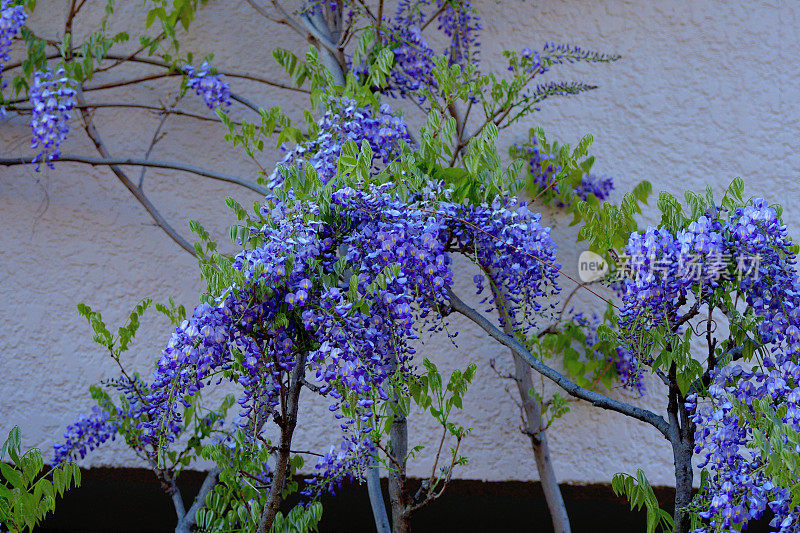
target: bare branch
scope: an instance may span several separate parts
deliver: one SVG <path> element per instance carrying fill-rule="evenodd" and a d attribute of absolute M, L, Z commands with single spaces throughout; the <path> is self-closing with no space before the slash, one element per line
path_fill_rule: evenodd
<path fill-rule="evenodd" d="M 222 122 L 219 118 L 215 117 L 205 116 L 173 107 L 158 106 L 154 105 L 133 103 L 113 102 L 100 102 L 98 103 L 88 103 L 84 106 L 78 105 L 74 107 L 78 109 L 120 108 L 143 109 L 157 112 L 161 114 L 165 114 L 190 117 L 200 120 L 215 122 Z M 32 106 L 26 105 L 24 106 L 16 106 L 12 109 L 19 112 L 27 112 L 32 110 Z M 233 121 L 231 122 L 238 125 L 239 123 Z"/>
<path fill-rule="evenodd" d="M 306 38 L 307 33 L 297 21 L 275 0 L 271 0 L 271 2 L 275 8 L 280 13 L 283 18 L 281 19 L 277 19 L 272 16 L 267 9 L 253 0 L 247 0 L 248 3 L 260 14 L 269 20 L 277 23 L 287 25 L 304 38 Z"/>
<path fill-rule="evenodd" d="M 95 73 L 102 72 L 126 62 L 131 62 L 156 66 L 170 71 L 157 77 L 181 76 L 185 75 L 181 71 L 176 69 L 173 65 L 157 59 L 136 57 L 137 53 L 141 52 L 141 48 L 136 53 L 127 55 L 109 53 L 104 56 L 103 60 L 116 61 L 113 65 L 97 69 Z M 214 67 L 217 73 L 225 76 L 257 82 L 283 89 L 309 94 L 310 90 L 288 84 L 245 71 L 238 71 L 218 68 Z M 5 71 L 20 67 L 22 64 L 21 60 L 9 63 L 4 66 Z M 62 57 L 59 53 L 52 53 L 45 56 L 48 59 L 54 59 Z M 145 80 L 138 80 L 132 81 L 129 83 L 137 83 Z M 74 55 L 80 57 L 79 52 Z M 97 90 L 97 87 L 93 87 L 92 90 Z M 102 88 L 111 88 L 109 87 L 99 87 Z M 83 90 L 89 90 L 89 87 Z"/>
<path fill-rule="evenodd" d="M 196 256 L 196 252 L 193 246 L 185 239 L 168 223 L 141 189 L 137 188 L 127 175 L 117 165 L 122 163 L 110 164 L 110 168 L 123 184 L 145 208 L 154 220 L 167 234 L 172 239 L 191 255 Z M 92 121 L 92 114 L 85 107 L 80 109 L 85 131 L 94 144 L 98 152 L 105 159 L 111 159 L 109 153 Z M 76 98 L 79 105 L 85 106 L 86 102 L 82 90 L 78 86 Z"/>
<path fill-rule="evenodd" d="M 176 513 L 178 520 L 182 520 L 185 516 L 185 507 L 180 490 L 178 488 L 175 484 L 173 479 L 172 484 L 169 491 Z"/>
<path fill-rule="evenodd" d="M 72 23 L 74 18 L 77 13 L 76 6 L 76 0 L 71 0 L 64 28 L 64 32 L 65 36 L 72 33 Z M 83 3 L 82 1 L 81 7 Z"/>
<path fill-rule="evenodd" d="M 257 82 L 283 89 L 306 93 L 310 92 L 306 89 L 287 84 L 247 72 L 215 68 L 217 73 L 228 77 L 248 80 Z M 119 54 L 106 54 L 103 59 L 116 60 L 124 62 L 128 61 L 146 64 L 169 69 L 173 72 L 169 75 L 182 76 L 182 72 L 174 69 L 173 65 L 157 59 L 133 57 Z"/>
<path fill-rule="evenodd" d="M 442 2 L 442 6 L 421 26 L 420 31 L 424 31 L 426 27 L 430 25 L 449 5 L 448 2 Z"/>
<path fill-rule="evenodd" d="M 557 371 L 545 364 L 528 351 L 517 339 L 503 332 L 480 313 L 464 302 L 450 290 L 449 297 L 452 309 L 474 322 L 493 338 L 510 349 L 514 354 L 523 358 L 532 368 L 558 385 L 566 392 L 575 397 L 589 402 L 596 406 L 623 414 L 650 424 L 669 439 L 669 425 L 664 418 L 648 410 L 625 403 L 579 386 Z"/>
<path fill-rule="evenodd" d="M 144 82 L 178 75 L 178 73 L 159 73 L 157 74 L 151 74 L 126 80 L 105 83 L 96 86 L 83 88 L 83 92 L 111 89 Z"/>
<path fill-rule="evenodd" d="M 231 92 L 230 97 L 234 100 L 239 102 L 257 113 L 260 113 L 260 109 L 256 104 L 245 98 L 235 93 Z"/>
<path fill-rule="evenodd" d="M 57 161 L 82 163 L 94 166 L 112 166 L 112 170 L 115 166 L 140 166 L 178 170 L 213 179 L 243 186 L 261 195 L 266 195 L 268 190 L 244 179 L 181 163 L 137 158 L 115 158 L 111 157 L 97 158 L 76 155 L 62 154 Z M 32 163 L 33 157 L 16 157 L 14 158 L 0 158 L 0 166 L 12 166 L 23 165 Z"/>
<path fill-rule="evenodd" d="M 334 39 L 325 19 L 321 14 L 319 10 L 314 10 L 309 17 L 308 13 L 302 15 L 302 22 L 310 34 L 310 42 L 317 47 L 320 52 L 320 57 L 327 68 L 333 74 L 335 83 L 340 86 L 345 86 L 345 78 L 344 73 L 346 69 L 346 61 L 342 50 L 337 48 Z"/>
<path fill-rule="evenodd" d="M 145 160 L 149 160 L 153 149 L 155 146 L 166 133 L 165 132 L 162 136 L 161 131 L 169 115 L 165 113 L 161 117 L 152 137 L 151 141 L 145 153 L 144 158 Z M 144 180 L 148 166 L 142 166 L 138 186 L 142 190 Z"/>
<path fill-rule="evenodd" d="M 144 451 L 147 460 L 153 472 L 164 490 L 171 498 L 179 522 L 183 520 L 186 513 L 184 503 L 180 491 L 175 482 L 174 478 L 166 469 L 159 465 L 158 461 L 154 457 L 152 453 Z M 132 382 L 128 376 L 128 380 Z"/>

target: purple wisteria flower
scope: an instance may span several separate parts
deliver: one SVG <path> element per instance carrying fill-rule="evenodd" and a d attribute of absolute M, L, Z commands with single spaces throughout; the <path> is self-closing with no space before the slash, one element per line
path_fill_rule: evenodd
<path fill-rule="evenodd" d="M 373 153 L 373 166 L 380 164 L 386 165 L 399 156 L 402 143 L 413 144 L 409 135 L 408 129 L 402 117 L 393 115 L 388 105 L 381 105 L 377 110 L 370 106 L 358 106 L 355 101 L 346 97 L 329 99 L 327 111 L 318 122 L 319 133 L 313 138 L 289 151 L 270 176 L 269 187 L 277 187 L 283 183 L 282 167 L 295 165 L 302 170 L 307 163 L 313 166 L 323 182 L 327 182 L 335 175 L 342 148 L 349 139 L 359 145 L 365 140 L 369 143 Z"/>
<path fill-rule="evenodd" d="M 526 145 L 515 144 L 513 150 L 515 157 L 521 157 L 527 160 L 529 172 L 535 185 L 543 191 L 551 191 L 555 194 L 559 194 L 560 190 L 556 182 L 556 175 L 561 171 L 561 167 L 552 162 L 555 158 L 542 149 L 538 137 L 534 135 Z M 591 174 L 585 174 L 580 182 L 574 189 L 575 194 L 583 200 L 587 200 L 589 195 L 593 195 L 600 201 L 607 200 L 615 187 L 613 178 Z M 566 207 L 568 204 L 558 200 L 556 204 L 557 207 Z"/>
<path fill-rule="evenodd" d="M 84 458 L 89 451 L 93 450 L 109 439 L 114 440 L 119 427 L 116 421 L 111 417 L 110 413 L 95 405 L 89 416 L 80 415 L 75 419 L 74 423 L 68 426 L 64 434 L 64 442 L 54 445 L 54 452 L 53 465 L 59 465 L 80 458 Z"/>
<path fill-rule="evenodd" d="M 577 313 L 571 316 L 570 320 L 584 329 L 586 335 L 585 346 L 587 351 L 594 349 L 595 353 L 594 360 L 604 357 L 608 362 L 613 363 L 619 380 L 623 387 L 636 392 L 639 396 L 643 396 L 646 392 L 643 369 L 634 352 L 622 346 L 615 347 L 612 353 L 604 355 L 595 348 L 598 337 L 598 327 L 602 322 L 601 317 L 593 312 L 591 320 L 582 313 Z"/>
<path fill-rule="evenodd" d="M 22 5 L 11 5 L 8 0 L 0 0 L 0 90 L 4 89 L 6 84 L 2 79 L 4 65 L 10 58 L 9 54 L 13 40 L 16 36 L 20 29 L 26 22 L 27 16 Z M 6 114 L 4 106 L 0 105 L 0 119 Z"/>
<path fill-rule="evenodd" d="M 195 90 L 196 94 L 202 97 L 206 105 L 212 110 L 222 105 L 231 105 L 229 84 L 222 80 L 222 76 L 211 74 L 211 66 L 206 60 L 197 68 L 190 65 L 185 65 L 183 69 L 187 76 L 187 87 Z"/>
<path fill-rule="evenodd" d="M 583 178 L 581 182 L 575 189 L 577 196 L 586 201 L 590 194 L 595 196 L 600 201 L 607 199 L 614 189 L 614 183 L 613 178 L 591 174 L 587 174 Z"/>
<path fill-rule="evenodd" d="M 33 133 L 31 148 L 40 150 L 34 160 L 38 172 L 42 161 L 53 169 L 52 161 L 60 156 L 60 146 L 69 132 L 69 121 L 76 97 L 75 82 L 66 75 L 63 69 L 58 70 L 55 74 L 49 70 L 36 72 L 34 76 L 34 82 L 30 90 L 30 100 L 32 107 L 32 115 L 30 125 Z"/>
<path fill-rule="evenodd" d="M 800 431 L 800 366 L 797 361 L 800 350 L 800 282 L 796 268 L 797 258 L 786 227 L 766 201 L 757 198 L 731 212 L 712 209 L 676 232 L 652 227 L 645 232 L 632 234 L 627 249 L 631 278 L 627 281 L 620 323 L 633 330 L 666 327 L 685 316 L 693 298 L 712 297 L 718 288 L 732 289 L 738 299 L 747 303 L 746 314 L 758 319 L 758 342 L 764 347 L 757 363 L 746 366 L 734 362 L 714 369 L 707 390 L 690 394 L 685 405 L 696 428 L 694 451 L 702 457 L 700 465 L 708 474 L 705 485 L 692 505 L 705 523 L 696 533 L 739 531 L 768 512 L 775 516 L 770 523 L 774 531 L 785 533 L 797 531 L 800 513 L 788 489 L 776 485 L 766 469 L 766 458 L 755 444 L 763 441 L 750 423 L 742 423 L 744 412 L 753 419 L 762 418 L 764 401 L 777 412 L 781 422 L 794 432 Z M 719 263 L 721 257 L 735 258 L 727 263 Z"/>
<path fill-rule="evenodd" d="M 451 39 L 449 49 L 445 53 L 449 56 L 451 64 L 463 64 L 476 61 L 480 44 L 478 40 L 482 26 L 480 22 L 480 17 L 469 1 L 461 1 L 457 7 L 450 2 L 438 16 L 438 28 Z M 437 7 L 441 9 L 446 0 L 437 0 Z"/>
<path fill-rule="evenodd" d="M 240 386 L 238 425 L 253 439 L 280 405 L 281 390 L 297 365 L 303 365 L 317 392 L 329 398 L 329 409 L 340 428 L 347 449 L 329 454 L 320 466 L 319 484 L 334 485 L 349 475 L 359 475 L 359 468 L 375 453 L 368 440 L 377 423 L 374 402 L 387 401 L 386 384 L 398 367 L 409 371 L 414 351 L 410 344 L 429 323 L 442 330 L 453 276 L 451 254 L 479 250 L 477 260 L 497 273 L 497 283 L 512 297 L 514 309 L 537 309 L 540 299 L 558 290 L 555 246 L 537 214 L 530 212 L 524 204 L 512 198 L 499 199 L 491 205 L 467 206 L 449 201 L 449 191 L 440 184 L 431 185 L 408 203 L 395 198 L 392 182 L 358 189 L 346 186 L 333 192 L 324 218 L 320 218 L 321 206 L 311 201 L 297 201 L 290 190 L 268 196 L 260 209 L 265 226 L 251 229 L 260 244 L 237 255 L 232 265 L 239 280 L 215 299 L 198 306 L 191 317 L 178 327 L 163 352 L 146 398 L 146 414 L 137 425 L 143 441 L 154 444 L 168 441 L 181 430 L 180 408 L 217 376 L 225 375 Z M 345 268 L 350 283 L 331 282 L 339 279 Z"/>
<path fill-rule="evenodd" d="M 434 89 L 437 85 L 433 73 L 435 52 L 428 45 L 418 25 L 409 24 L 406 20 L 400 19 L 389 26 L 387 30 L 389 42 L 395 57 L 395 67 L 391 71 L 389 83 L 386 93 L 393 97 L 407 98 L 413 96 L 417 98 L 419 104 L 424 104 L 426 97 L 420 92 L 421 88 Z"/>
<path fill-rule="evenodd" d="M 429 0 L 417 1 L 403 0 L 398 3 L 394 18 L 386 21 L 382 37 L 394 54 L 395 64 L 389 76 L 389 83 L 384 92 L 393 97 L 407 98 L 414 97 L 420 105 L 424 104 L 426 96 L 420 92 L 423 88 L 433 90 L 438 86 L 433 73 L 435 56 L 442 54 L 446 56 L 451 64 L 464 64 L 477 59 L 479 45 L 478 36 L 481 29 L 480 18 L 469 1 L 460 2 L 457 6 L 442 0 L 437 0 L 432 14 L 427 14 L 424 9 L 431 4 Z M 438 52 L 431 47 L 423 35 L 423 29 L 432 22 L 428 17 L 436 15 L 437 29 L 447 37 L 448 45 Z M 365 67 L 356 65 L 353 70 L 357 73 L 365 73 Z"/>

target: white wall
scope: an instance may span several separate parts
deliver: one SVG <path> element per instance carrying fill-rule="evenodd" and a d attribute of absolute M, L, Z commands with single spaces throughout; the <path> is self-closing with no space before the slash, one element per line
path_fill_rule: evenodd
<path fill-rule="evenodd" d="M 476 1 L 483 15 L 483 68 L 500 63 L 500 50 L 541 46 L 547 39 L 623 54 L 623 60 L 611 66 L 567 66 L 551 77 L 597 82 L 602 88 L 584 97 L 549 101 L 535 122 L 520 124 L 503 138 L 505 145 L 525 139 L 527 127 L 541 123 L 551 137 L 573 142 L 589 131 L 595 135 L 596 170 L 614 176 L 621 192 L 643 179 L 674 193 L 711 184 L 718 192 L 736 175 L 745 176 L 749 192 L 782 203 L 794 236 L 800 235 L 800 155 L 797 151 L 800 89 L 800 7 L 794 2 L 616 1 Z M 115 364 L 92 343 L 89 327 L 75 312 L 76 302 L 86 302 L 101 311 L 110 325 L 119 324 L 139 298 L 173 296 L 188 307 L 195 303 L 202 286 L 193 260 L 162 233 L 108 169 L 58 162 L 55 169 L 34 173 L 31 167 L 0 168 L 0 430 L 20 423 L 27 442 L 48 450 L 77 412 L 91 409 L 87 386 L 115 373 Z M 471 463 L 457 471 L 458 477 L 493 480 L 534 480 L 537 475 L 526 437 L 519 432 L 520 416 L 502 381 L 488 367 L 489 358 L 497 358 L 499 368 L 511 367 L 509 355 L 471 328 L 464 328 L 456 350 L 440 339 L 427 343 L 419 350 L 446 370 L 473 361 L 479 364 L 479 375 L 466 400 L 461 423 L 475 429 L 463 448 Z M 556 471 L 562 481 L 577 483 L 608 482 L 613 473 L 643 467 L 654 484 L 672 483 L 670 447 L 655 431 L 639 423 L 580 404 L 549 431 Z M 193 26 L 185 45 L 199 55 L 216 52 L 215 65 L 280 77 L 269 52 L 275 46 L 303 50 L 296 36 L 259 18 L 244 1 L 210 0 Z M 198 219 L 224 240 L 232 219 L 222 200 L 229 194 L 248 204 L 259 198 L 248 191 L 188 175 L 150 169 L 145 180 L 145 190 L 174 225 L 188 236 L 187 219 Z M 181 161 L 254 179 L 255 167 L 221 141 L 221 130 L 211 123 L 173 118 L 168 123 L 168 135 L 155 149 L 152 158 Z M 159 119 L 139 111 L 98 110 L 98 127 L 114 155 L 141 156 Z M 146 317 L 128 364 L 147 376 L 170 329 L 153 313 Z M 297 448 L 325 449 L 337 439 L 328 429 L 327 409 L 303 412 Z M 0 121 L 0 156 L 29 155 L 29 130 L 23 118 Z M 149 100 L 177 87 L 174 79 L 114 92 L 90 93 L 90 101 Z M 280 104 L 294 113 L 304 102 L 289 94 L 250 83 L 233 82 L 234 89 L 265 105 Z M 31 24 L 43 36 L 57 36 L 67 2 L 44 0 Z M 117 441 L 91 456 L 86 465 L 140 465 Z M 563 219 L 558 221 L 561 262 L 574 272 L 578 249 Z M 140 2 L 118 2 L 122 16 L 115 17 L 114 30 L 131 29 L 123 17 L 141 21 Z M 76 121 L 64 152 L 94 155 Z M 434 435 L 418 417 L 412 417 L 412 442 L 433 445 Z M 658 385 L 651 381 L 642 405 L 661 410 Z M 179 106 L 203 112 L 202 104 L 190 95 Z M 411 471 L 422 475 L 430 462 L 425 455 Z M 103 80 L 126 79 L 131 73 L 110 73 Z M 280 155 L 272 151 L 262 158 L 267 165 Z M 233 116 L 247 116 L 236 108 Z"/>

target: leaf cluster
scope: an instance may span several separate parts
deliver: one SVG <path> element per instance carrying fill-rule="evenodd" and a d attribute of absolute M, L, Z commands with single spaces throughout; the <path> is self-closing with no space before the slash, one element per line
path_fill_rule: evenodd
<path fill-rule="evenodd" d="M 623 473 L 616 473 L 612 480 L 612 488 L 617 496 L 625 496 L 630 502 L 631 509 L 641 510 L 643 506 L 647 511 L 646 533 L 655 533 L 657 528 L 666 533 L 672 531 L 673 525 L 673 520 L 669 513 L 661 508 L 652 487 L 641 469 L 637 469 L 636 476 Z"/>
<path fill-rule="evenodd" d="M 47 514 L 55 510 L 56 498 L 62 496 L 66 491 L 81 484 L 81 471 L 75 463 L 68 463 L 46 470 L 40 449 L 33 448 L 22 453 L 20 428 L 16 425 L 9 433 L 7 438 L 0 449 L 0 525 L 4 525 L 14 532 L 31 531 L 44 519 Z"/>

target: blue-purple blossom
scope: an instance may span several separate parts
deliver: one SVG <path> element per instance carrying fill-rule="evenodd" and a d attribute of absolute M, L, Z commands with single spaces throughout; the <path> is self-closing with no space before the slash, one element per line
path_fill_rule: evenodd
<path fill-rule="evenodd" d="M 713 208 L 677 232 L 651 227 L 645 232 L 631 235 L 627 248 L 629 278 L 626 285 L 620 324 L 632 331 L 662 327 L 672 331 L 696 299 L 710 297 L 724 279 L 738 299 L 747 303 L 747 314 L 759 319 L 758 330 L 763 350 L 758 365 L 745 367 L 737 363 L 722 365 L 713 371 L 707 391 L 690 394 L 685 405 L 695 425 L 695 452 L 703 458 L 700 465 L 708 474 L 704 487 L 693 505 L 705 524 L 697 533 L 738 531 L 770 511 L 775 516 L 770 523 L 774 531 L 785 533 L 797 530 L 800 509 L 793 505 L 790 491 L 774 484 L 765 467 L 763 452 L 755 448 L 756 435 L 751 424 L 742 422 L 742 409 L 752 417 L 764 416 L 755 401 L 767 401 L 777 412 L 779 407 L 787 406 L 781 422 L 797 433 L 800 429 L 800 368 L 796 361 L 800 352 L 800 283 L 796 268 L 796 256 L 786 228 L 766 201 L 757 198 L 731 212 Z M 732 261 L 720 263 L 721 257 L 731 257 Z"/>
<path fill-rule="evenodd" d="M 426 97 L 420 92 L 421 88 L 432 89 L 438 86 L 433 74 L 435 52 L 429 47 L 418 26 L 406 23 L 402 19 L 390 25 L 387 30 L 387 39 L 395 58 L 395 65 L 390 74 L 389 85 L 385 92 L 393 97 L 399 97 L 404 98 L 415 97 L 420 104 L 424 104 Z"/>
<path fill-rule="evenodd" d="M 561 171 L 561 167 L 552 162 L 555 158 L 542 149 L 538 137 L 534 135 L 526 145 L 515 144 L 513 150 L 514 156 L 524 158 L 528 163 L 528 170 L 535 186 L 543 191 L 550 191 L 554 194 L 559 194 L 560 190 L 556 182 L 556 175 Z M 599 201 L 607 200 L 614 188 L 614 178 L 592 174 L 585 174 L 580 182 L 574 189 L 574 193 L 583 200 L 587 200 L 590 195 L 594 195 Z M 557 207 L 563 207 L 567 205 L 559 199 L 556 204 Z"/>
<path fill-rule="evenodd" d="M 585 347 L 588 357 L 590 349 L 595 351 L 594 360 L 604 357 L 609 363 L 613 363 L 619 380 L 623 388 L 635 391 L 641 396 L 645 395 L 646 389 L 642 367 L 635 353 L 622 346 L 615 347 L 612 353 L 603 355 L 594 347 L 597 343 L 598 337 L 598 327 L 602 322 L 601 317 L 593 312 L 591 320 L 582 313 L 576 313 L 570 317 L 571 322 L 583 328 L 585 333 Z"/>
<path fill-rule="evenodd" d="M 476 61 L 480 44 L 478 40 L 481 29 L 480 17 L 468 0 L 463 0 L 457 4 L 450 2 L 438 16 L 438 29 L 451 39 L 449 49 L 445 51 L 450 60 L 451 64 L 463 64 Z M 441 8 L 446 0 L 437 0 L 437 7 Z"/>
<path fill-rule="evenodd" d="M 770 525 L 773 531 L 784 533 L 794 532 L 800 522 L 800 508 L 793 506 L 790 490 L 775 485 L 770 474 L 765 469 L 765 460 L 752 446 L 755 438 L 754 429 L 751 425 L 740 423 L 742 408 L 752 417 L 763 416 L 754 409 L 754 401 L 768 398 L 773 406 L 789 406 L 781 422 L 794 431 L 800 430 L 800 366 L 784 352 L 778 351 L 762 361 L 762 366 L 750 371 L 737 364 L 730 365 L 715 372 L 706 398 L 700 399 L 695 394 L 687 398 L 687 407 L 697 428 L 695 435 L 695 453 L 702 455 L 700 466 L 708 471 L 707 483 L 694 503 L 699 515 L 709 525 L 698 529 L 695 533 L 707 533 L 714 531 L 734 532 L 746 528 L 750 520 L 759 520 L 767 511 L 773 515 Z"/>
<path fill-rule="evenodd" d="M 539 309 L 540 300 L 558 291 L 555 246 L 538 216 L 515 198 L 499 198 L 491 205 L 467 206 L 449 201 L 450 191 L 439 184 L 429 186 L 408 203 L 395 197 L 392 182 L 358 189 L 344 187 L 332 193 L 326 218 L 320 218 L 320 206 L 311 201 L 295 201 L 290 190 L 268 196 L 260 209 L 266 225 L 251 229 L 260 244 L 237 255 L 232 264 L 240 280 L 211 302 L 200 304 L 189 319 L 179 326 L 164 349 L 137 423 L 143 442 L 154 444 L 174 439 L 182 427 L 179 409 L 216 376 L 225 375 L 240 386 L 238 423 L 252 439 L 280 406 L 280 393 L 296 365 L 303 365 L 316 390 L 329 398 L 329 410 L 339 425 L 348 449 L 328 455 L 321 465 L 322 480 L 341 480 L 346 471 L 357 476 L 357 465 L 364 464 L 372 452 L 366 442 L 377 423 L 374 402 L 387 400 L 385 383 L 398 367 L 409 370 L 414 353 L 410 343 L 425 328 L 443 329 L 450 288 L 453 284 L 452 253 L 478 253 L 476 260 L 496 273 L 496 281 L 510 296 L 511 312 Z M 323 279 L 340 279 L 343 262 L 348 274 L 342 286 Z"/>
<path fill-rule="evenodd" d="M 313 483 L 308 486 L 303 492 L 304 496 L 312 498 L 317 496 L 326 491 L 332 493 L 341 488 L 342 483 L 347 480 L 352 481 L 363 479 L 363 474 L 370 465 L 370 458 L 377 454 L 377 449 L 368 436 L 362 439 L 352 438 L 344 438 L 338 448 L 333 446 L 320 458 L 315 467 L 318 471 Z"/>
<path fill-rule="evenodd" d="M 64 434 L 64 442 L 54 445 L 54 451 L 53 466 L 85 457 L 88 452 L 95 449 L 109 439 L 114 440 L 119 426 L 115 419 L 111 417 L 110 413 L 95 405 L 90 415 L 79 415 L 72 424 L 68 426 Z"/>
<path fill-rule="evenodd" d="M 395 64 L 389 76 L 388 86 L 384 89 L 385 93 L 393 97 L 408 98 L 414 97 L 420 105 L 424 103 L 426 98 L 421 89 L 435 90 L 437 86 L 433 71 L 435 65 L 434 58 L 441 54 L 445 55 L 451 64 L 464 64 L 477 59 L 479 43 L 478 36 L 481 29 L 480 18 L 469 1 L 454 3 L 437 0 L 433 6 L 429 0 L 416 1 L 401 0 L 398 4 L 394 17 L 385 22 L 381 37 L 394 54 Z M 448 45 L 438 52 L 431 47 L 423 35 L 423 27 L 431 23 L 428 17 L 436 15 L 437 29 L 447 37 Z M 364 65 L 353 65 L 353 71 L 360 74 L 366 72 Z M 430 6 L 430 14 L 424 9 Z"/>
<path fill-rule="evenodd" d="M 589 195 L 593 195 L 599 200 L 604 200 L 608 198 L 614 188 L 613 178 L 591 174 L 587 174 L 583 178 L 581 182 L 575 189 L 576 195 L 586 201 Z"/>
<path fill-rule="evenodd" d="M 302 170 L 306 164 L 312 165 L 323 182 L 327 182 L 335 175 L 342 148 L 349 139 L 359 146 L 365 140 L 369 143 L 373 153 L 373 166 L 386 165 L 400 155 L 402 143 L 412 144 L 406 124 L 402 117 L 393 115 L 388 105 L 382 105 L 377 109 L 367 106 L 359 107 L 355 101 L 346 97 L 328 99 L 328 109 L 318 122 L 319 132 L 315 137 L 289 151 L 270 176 L 269 187 L 280 186 L 283 182 L 282 167 L 293 165 Z"/>
<path fill-rule="evenodd" d="M 63 69 L 58 70 L 55 74 L 49 70 L 36 72 L 34 76 L 34 82 L 30 90 L 30 101 L 32 106 L 31 127 L 33 135 L 31 145 L 31 149 L 38 149 L 38 153 L 34 159 L 37 172 L 42 161 L 53 169 L 52 161 L 60 156 L 60 146 L 69 132 L 69 120 L 71 116 L 70 112 L 75 105 L 76 92 L 74 88 L 75 82 L 66 75 Z"/>
<path fill-rule="evenodd" d="M 211 74 L 211 67 L 206 60 L 197 68 L 188 64 L 182 68 L 187 76 L 187 87 L 195 90 L 196 94 L 202 97 L 206 105 L 212 110 L 222 105 L 231 105 L 229 84 L 222 80 L 222 76 Z"/>
<path fill-rule="evenodd" d="M 22 5 L 11 5 L 8 0 L 0 0 L 0 91 L 4 88 L 6 84 L 2 79 L 2 74 L 4 65 L 10 58 L 9 54 L 13 41 L 20 29 L 26 23 L 27 15 Z M 0 105 L 0 118 L 4 117 L 6 112 L 4 106 Z"/>

